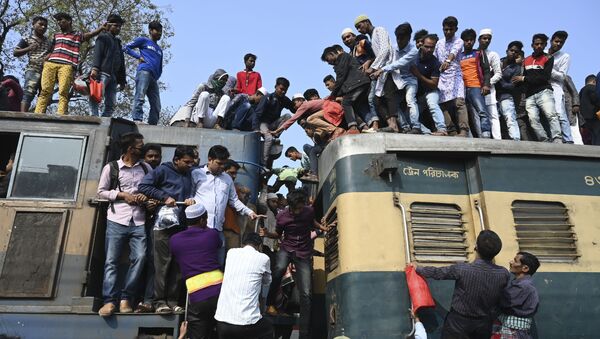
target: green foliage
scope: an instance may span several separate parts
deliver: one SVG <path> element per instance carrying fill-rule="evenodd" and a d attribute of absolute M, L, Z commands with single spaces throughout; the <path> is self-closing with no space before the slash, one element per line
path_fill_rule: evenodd
<path fill-rule="evenodd" d="M 83 32 L 89 32 L 104 24 L 109 14 L 118 13 L 125 21 L 119 37 L 124 45 L 139 36 L 148 35 L 148 23 L 154 20 L 159 20 L 163 26 L 163 36 L 159 43 L 164 51 L 164 65 L 170 61 L 170 40 L 174 34 L 173 28 L 168 18 L 170 8 L 162 8 L 157 6 L 150 0 L 28 0 L 0 0 L 0 61 L 5 67 L 5 74 L 11 73 L 21 77 L 28 57 L 16 58 L 12 56 L 13 50 L 21 37 L 31 34 L 31 19 L 35 16 L 42 16 L 49 19 L 48 37 L 60 30 L 51 15 L 61 12 L 69 13 L 73 18 L 73 29 Z M 130 113 L 135 89 L 135 77 L 137 61 L 125 54 L 128 87 L 123 91 L 118 93 L 115 116 L 125 116 Z M 95 38 L 91 41 L 83 44 L 80 51 L 80 64 L 78 68 L 78 74 L 85 74 L 89 72 Z M 88 115 L 88 108 L 87 97 L 83 97 L 73 94 L 70 104 L 70 114 Z M 161 114 L 172 114 L 173 108 L 165 108 Z M 161 89 L 165 89 L 167 84 L 161 83 Z M 161 122 L 166 119 L 161 116 Z"/>

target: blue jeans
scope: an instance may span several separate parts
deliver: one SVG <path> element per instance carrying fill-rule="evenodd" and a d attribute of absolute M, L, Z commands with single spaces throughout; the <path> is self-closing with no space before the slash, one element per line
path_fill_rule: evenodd
<path fill-rule="evenodd" d="M 555 108 L 555 103 L 552 90 L 546 89 L 526 98 L 525 106 L 531 127 L 539 141 L 545 141 L 558 139 L 562 139 L 562 134 L 558 114 Z M 550 137 L 549 139 L 544 128 L 540 122 L 539 110 L 541 110 L 548 122 L 550 133 Z"/>
<path fill-rule="evenodd" d="M 311 302 L 312 296 L 311 292 L 312 276 L 312 262 L 311 258 L 298 258 L 294 252 L 291 253 L 281 249 L 276 254 L 276 260 L 275 267 L 273 271 L 273 278 L 269 292 L 268 304 L 273 306 L 276 296 L 281 284 L 282 278 L 286 271 L 287 267 L 290 262 L 295 265 L 296 272 L 294 278 L 299 293 L 300 311 L 299 327 L 300 334 L 299 338 L 308 338 L 311 315 Z"/>
<path fill-rule="evenodd" d="M 412 128 L 413 129 L 421 129 L 421 125 L 419 119 L 419 110 L 416 97 L 417 91 L 417 85 L 407 84 L 402 91 L 404 91 L 408 110 L 408 114 L 399 109 L 398 117 L 401 123 L 401 127 L 404 129 Z"/>
<path fill-rule="evenodd" d="M 572 135 L 571 128 L 566 109 L 565 104 L 564 91 L 562 87 L 552 84 L 553 91 L 553 95 L 555 103 L 555 108 L 559 121 L 564 142 L 573 143 L 574 140 Z"/>
<path fill-rule="evenodd" d="M 139 280 L 146 262 L 146 252 L 147 240 L 144 226 L 135 226 L 131 221 L 129 226 L 119 224 L 113 221 L 107 220 L 105 244 L 106 259 L 105 261 L 103 286 L 102 291 L 105 303 L 115 303 L 120 299 L 126 299 L 132 301 L 136 294 Z M 129 257 L 130 263 L 125 280 L 124 287 L 119 294 L 117 286 L 117 275 L 120 257 L 124 246 L 129 240 L 130 253 Z"/>
<path fill-rule="evenodd" d="M 379 119 L 375 106 L 375 97 L 376 81 L 371 81 L 371 84 L 368 96 L 368 101 L 369 109 L 368 113 L 361 117 L 367 124 L 369 126 L 374 122 L 379 120 Z"/>
<path fill-rule="evenodd" d="M 470 104 L 474 109 L 476 118 L 479 118 L 478 124 L 476 120 L 475 125 L 480 127 L 482 134 L 478 137 L 482 137 L 482 135 L 489 137 L 491 132 L 491 126 L 489 116 L 486 109 L 485 99 L 481 92 L 481 88 L 473 87 L 466 87 L 466 98 L 467 104 Z"/>
<path fill-rule="evenodd" d="M 443 113 L 439 105 L 439 90 L 434 90 L 425 94 L 424 97 L 426 102 L 427 108 L 431 116 L 435 126 L 436 130 L 440 132 L 442 131 L 446 132 L 446 127 Z"/>
<path fill-rule="evenodd" d="M 101 72 L 99 80 L 103 85 L 103 90 L 104 110 L 102 114 L 103 117 L 111 117 L 114 112 L 114 110 L 116 103 L 117 85 L 114 77 Z M 99 116 L 99 104 L 90 98 L 89 103 L 91 111 L 91 115 L 95 116 Z"/>
<path fill-rule="evenodd" d="M 218 231 L 220 242 L 221 240 L 221 246 L 218 250 L 218 261 L 221 267 L 223 268 L 225 264 L 226 248 L 226 242 L 224 234 L 222 230 Z"/>
<path fill-rule="evenodd" d="M 516 110 L 513 98 L 507 98 L 500 101 L 498 105 L 499 107 L 499 111 L 500 115 L 504 117 L 508 130 L 510 138 L 513 140 L 520 140 L 520 130 L 516 118 Z"/>
<path fill-rule="evenodd" d="M 318 158 L 322 152 L 323 151 L 323 147 L 319 145 L 314 145 L 304 144 L 303 146 L 303 150 L 305 154 L 307 154 L 310 160 L 310 170 L 313 174 L 318 175 Z"/>
<path fill-rule="evenodd" d="M 147 95 L 150 107 L 148 120 L 148 124 L 155 125 L 158 123 L 159 115 L 161 108 L 160 96 L 158 82 L 149 71 L 140 70 L 136 74 L 136 86 L 134 98 L 134 104 L 132 114 L 133 121 L 143 121 L 143 110 L 144 100 Z"/>
<path fill-rule="evenodd" d="M 243 100 L 235 110 L 234 112 L 234 116 L 232 124 L 232 129 L 237 129 L 243 131 L 252 131 L 252 122 L 254 118 L 254 110 L 250 103 L 247 99 L 243 99 Z"/>

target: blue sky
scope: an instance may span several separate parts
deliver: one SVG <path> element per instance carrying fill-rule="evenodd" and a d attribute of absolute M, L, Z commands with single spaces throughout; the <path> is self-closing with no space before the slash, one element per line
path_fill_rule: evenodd
<path fill-rule="evenodd" d="M 198 84 L 205 81 L 216 68 L 222 68 L 234 75 L 244 68 L 243 55 L 250 52 L 259 56 L 255 70 L 261 73 L 264 86 L 272 92 L 276 76 L 285 76 L 291 83 L 288 96 L 314 86 L 323 97 L 328 93 L 322 82 L 324 76 L 333 72 L 331 67 L 319 59 L 324 48 L 335 43 L 342 45 L 340 35 L 344 28 L 353 26 L 354 18 L 360 14 L 367 14 L 375 26 L 384 26 L 391 35 L 399 23 L 410 22 L 414 32 L 422 28 L 442 36 L 441 21 L 450 14 L 459 19 L 459 33 L 466 28 L 480 29 L 491 28 L 494 33 L 491 48 L 504 57 L 507 44 L 513 40 L 522 40 L 526 55 L 531 53 L 531 36 L 540 32 L 550 36 L 555 30 L 567 30 L 569 37 L 563 50 L 572 55 L 570 73 L 579 89 L 583 84 L 585 76 L 599 71 L 596 19 L 600 3 L 595 1 L 546 1 L 541 3 L 507 0 L 499 2 L 464 1 L 429 1 L 424 3 L 400 1 L 284 1 L 239 2 L 159 0 L 157 5 L 171 8 L 170 18 L 175 31 L 171 47 L 172 60 L 165 68 L 163 78 L 170 88 L 160 96 L 164 106 L 179 106 L 187 101 Z M 299 126 L 295 125 L 282 135 L 283 145 L 300 147 L 309 140 Z M 291 164 L 287 159 L 279 159 L 275 165 Z"/>

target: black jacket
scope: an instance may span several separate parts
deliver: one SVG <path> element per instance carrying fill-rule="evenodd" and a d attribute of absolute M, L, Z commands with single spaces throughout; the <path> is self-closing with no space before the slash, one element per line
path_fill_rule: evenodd
<path fill-rule="evenodd" d="M 365 85 L 370 84 L 370 78 L 359 70 L 360 64 L 356 59 L 349 54 L 345 52 L 338 56 L 334 66 L 334 70 L 336 74 L 336 80 L 334 89 L 332 90 L 331 97 L 341 96 L 348 93 L 357 88 Z"/>
<path fill-rule="evenodd" d="M 92 68 L 97 70 L 102 73 L 110 74 L 116 78 L 117 84 L 126 84 L 126 75 L 123 52 L 122 53 L 121 41 L 110 33 L 104 32 L 97 37 L 94 48 Z"/>
<path fill-rule="evenodd" d="M 585 85 L 579 93 L 580 103 L 580 112 L 584 119 L 589 120 L 596 120 L 597 118 L 595 114 L 600 108 L 600 101 L 597 96 L 595 86 L 590 84 Z"/>

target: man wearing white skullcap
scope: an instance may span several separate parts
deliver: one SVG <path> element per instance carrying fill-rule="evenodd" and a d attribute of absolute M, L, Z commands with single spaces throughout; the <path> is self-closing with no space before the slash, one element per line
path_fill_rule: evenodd
<path fill-rule="evenodd" d="M 478 40 L 479 44 L 479 48 L 481 51 L 486 53 L 490 67 L 491 74 L 490 83 L 491 84 L 490 91 L 485 97 L 488 115 L 490 120 L 492 137 L 495 139 L 501 139 L 501 132 L 499 116 L 497 105 L 495 86 L 496 83 L 502 79 L 502 72 L 500 58 L 499 54 L 494 51 L 490 51 L 488 48 L 492 40 L 492 30 L 488 28 L 480 30 Z"/>

